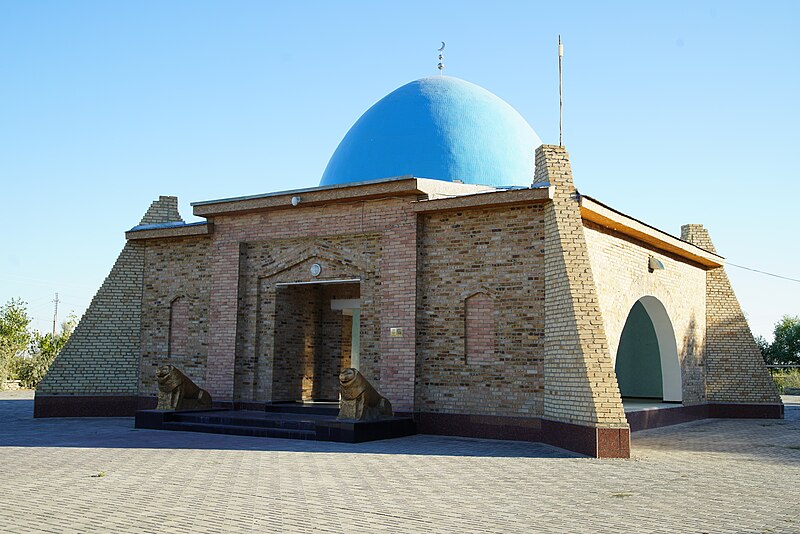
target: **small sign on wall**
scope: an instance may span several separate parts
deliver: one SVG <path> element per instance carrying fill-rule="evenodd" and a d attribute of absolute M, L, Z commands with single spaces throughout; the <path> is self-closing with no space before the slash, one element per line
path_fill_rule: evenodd
<path fill-rule="evenodd" d="M 393 327 L 394 328 L 390 328 L 390 337 L 403 337 L 403 328 Z"/>

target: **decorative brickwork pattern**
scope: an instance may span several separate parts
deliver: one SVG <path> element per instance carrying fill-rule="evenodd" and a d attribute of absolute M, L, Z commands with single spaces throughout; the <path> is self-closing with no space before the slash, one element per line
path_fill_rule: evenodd
<path fill-rule="evenodd" d="M 352 334 L 352 318 L 344 315 L 342 310 L 332 310 L 331 301 L 337 299 L 360 299 L 360 284 L 335 284 L 319 286 L 318 290 L 321 308 L 316 332 L 317 338 L 318 353 L 315 358 L 315 378 L 314 399 L 337 400 L 339 396 L 339 381 L 338 376 L 342 369 L 350 367 L 351 355 L 350 350 Z M 351 327 L 345 331 L 345 323 Z"/>
<path fill-rule="evenodd" d="M 123 248 L 108 276 L 94 297 L 67 344 L 61 351 L 37 390 L 37 395 L 135 395 L 137 391 L 137 377 L 139 353 L 140 321 L 144 248 L 142 244 L 129 242 Z"/>
<path fill-rule="evenodd" d="M 628 428 L 621 400 L 603 324 L 603 320 L 589 258 L 579 206 L 568 157 L 563 147 L 543 145 L 536 150 L 536 183 L 548 183 L 555 188 L 553 201 L 547 205 L 545 213 L 545 284 L 544 417 L 554 420 L 597 427 Z"/>
<path fill-rule="evenodd" d="M 377 268 L 381 255 L 381 240 L 378 234 L 311 238 L 279 239 L 247 244 L 243 250 L 240 283 L 239 322 L 236 355 L 236 400 L 249 401 L 297 400 L 297 393 L 292 393 L 289 400 L 284 393 L 273 389 L 284 376 L 293 376 L 296 370 L 289 361 L 300 346 L 297 335 L 286 337 L 287 333 L 281 333 L 282 324 L 290 320 L 284 317 L 288 303 L 283 296 L 289 288 L 277 286 L 282 283 L 353 279 L 361 279 L 361 284 L 334 284 L 329 287 L 308 285 L 297 287 L 320 288 L 325 291 L 312 301 L 319 307 L 326 306 L 321 324 L 330 323 L 320 331 L 320 350 L 343 351 L 338 345 L 334 349 L 331 344 L 339 343 L 342 327 L 340 322 L 330 316 L 330 299 L 360 298 L 362 307 L 361 332 L 361 371 L 372 383 L 380 383 L 380 358 L 381 320 L 379 304 L 381 279 Z M 310 274 L 310 267 L 315 263 L 322 265 L 322 272 L 317 279 Z M 329 370 L 323 372 L 329 382 L 334 378 Z M 310 307 L 308 312 L 318 314 L 316 307 Z M 348 338 L 347 345 L 348 363 L 350 342 Z M 326 388 L 331 395 L 331 385 Z"/>
<path fill-rule="evenodd" d="M 170 222 L 184 222 L 178 211 L 178 198 L 175 196 L 160 196 L 158 200 L 153 202 L 139 223 L 140 225 L 159 224 Z"/>
<path fill-rule="evenodd" d="M 321 309 L 317 288 L 310 285 L 279 287 L 276 293 L 274 328 L 274 345 L 276 349 L 271 355 L 273 360 L 273 377 L 271 401 L 313 400 L 313 393 L 315 356 L 317 352 L 317 343 L 316 327 Z"/>
<path fill-rule="evenodd" d="M 470 296 L 464 301 L 465 316 L 465 341 L 466 363 L 470 365 L 494 363 L 495 358 L 495 344 L 496 324 L 495 311 L 493 301 L 487 294 L 481 292 Z"/>
<path fill-rule="evenodd" d="M 156 368 L 167 363 L 173 364 L 201 388 L 208 389 L 207 368 L 207 358 L 209 347 L 209 324 L 210 284 L 208 278 L 208 268 L 210 261 L 210 240 L 204 236 L 135 242 L 145 246 L 144 281 L 141 302 L 141 331 L 139 385 L 139 394 L 144 397 L 157 395 Z"/>
<path fill-rule="evenodd" d="M 186 297 L 181 296 L 173 300 L 170 309 L 169 340 L 169 352 L 170 358 L 181 357 L 186 355 L 188 351 L 189 339 L 189 303 Z"/>
<path fill-rule="evenodd" d="M 352 337 L 353 319 L 352 315 L 343 315 L 341 317 L 341 331 L 340 329 L 341 342 L 340 351 L 341 349 L 340 364 L 340 370 L 352 366 L 351 358 L 352 344 Z"/>
<path fill-rule="evenodd" d="M 541 202 L 527 205 L 495 208 L 468 207 L 461 211 L 433 212 L 421 214 L 417 288 L 417 372 L 416 407 L 419 411 L 464 414 L 530 416 L 542 414 L 542 376 L 544 324 L 544 206 Z M 481 292 L 493 301 L 496 327 L 494 353 L 486 364 L 476 365 L 466 360 L 464 299 Z"/>
<path fill-rule="evenodd" d="M 331 310 L 331 299 L 357 299 L 359 295 L 359 284 L 343 284 L 321 285 L 302 285 L 283 286 L 277 287 L 274 326 L 273 379 L 271 401 L 318 400 L 337 400 L 339 395 L 339 372 L 350 365 L 350 332 L 347 332 L 347 354 L 342 351 L 343 331 L 342 310 Z"/>
<path fill-rule="evenodd" d="M 207 388 L 213 399 L 221 401 L 230 401 L 234 399 L 235 371 L 239 290 L 240 256 L 245 244 L 237 241 L 226 241 L 216 240 L 211 244 L 210 281 L 211 288 L 209 317 L 210 323 L 209 349 L 207 363 Z"/>
<path fill-rule="evenodd" d="M 706 394 L 709 402 L 753 404 L 781 404 L 780 398 L 747 323 L 724 269 L 720 267 L 707 271 L 706 297 L 707 301 L 706 336 Z M 701 224 L 683 225 L 681 238 L 711 252 L 716 252 L 707 230 Z"/>
<path fill-rule="evenodd" d="M 584 220 L 584 233 L 611 356 L 615 362 L 623 327 L 633 306 L 641 297 L 652 296 L 659 300 L 665 308 L 673 327 L 681 372 L 683 399 L 684 404 L 695 404 L 705 402 L 705 366 L 703 359 L 706 325 L 705 270 L 686 261 L 653 249 L 645 244 Z M 665 269 L 650 273 L 647 268 L 649 256 L 654 256 L 665 265 Z"/>
<path fill-rule="evenodd" d="M 382 236 L 382 255 L 380 269 L 382 276 L 382 282 L 380 286 L 381 338 L 380 383 L 372 383 L 378 391 L 389 400 L 396 412 L 411 412 L 414 406 L 416 329 L 417 257 L 417 216 L 412 210 L 410 201 L 395 207 L 403 218 L 394 224 L 387 224 Z M 389 333 L 393 327 L 402 328 L 403 336 L 393 337 Z"/>
<path fill-rule="evenodd" d="M 374 376 L 365 375 L 381 393 L 390 400 L 396 411 L 410 411 L 413 406 L 415 362 L 415 322 L 417 218 L 411 203 L 417 195 L 406 195 L 375 200 L 335 203 L 313 206 L 302 203 L 294 209 L 287 200 L 286 209 L 215 216 L 210 272 L 212 288 L 208 389 L 215 400 L 232 400 L 237 389 L 234 369 L 250 365 L 253 344 L 265 342 L 255 335 L 256 328 L 248 326 L 247 335 L 238 335 L 238 330 L 254 321 L 254 314 L 239 314 L 239 306 L 270 305 L 268 291 L 255 301 L 250 300 L 256 285 L 251 282 L 240 284 L 241 276 L 249 276 L 247 269 L 240 266 L 241 256 L 251 243 L 264 243 L 274 240 L 313 242 L 317 239 L 337 236 L 378 235 L 379 253 L 372 261 L 378 262 L 375 271 L 384 277 L 371 294 L 374 299 L 373 324 L 380 327 L 379 348 L 375 352 L 380 362 Z M 307 264 L 295 274 L 299 277 L 291 281 L 311 281 Z M 319 255 L 330 257 L 334 251 L 319 245 Z M 403 329 L 403 336 L 390 337 L 391 327 Z M 237 388 L 244 395 L 247 388 L 253 395 L 252 379 L 248 387 Z M 288 269 L 305 258 L 300 256 L 284 268 Z M 238 354 L 245 358 L 244 366 L 237 363 Z M 362 283 L 362 298 L 369 289 Z M 263 310 L 259 310 L 259 317 L 267 316 Z M 240 353 L 237 344 L 246 350 Z M 261 375 L 267 378 L 269 371 Z"/>

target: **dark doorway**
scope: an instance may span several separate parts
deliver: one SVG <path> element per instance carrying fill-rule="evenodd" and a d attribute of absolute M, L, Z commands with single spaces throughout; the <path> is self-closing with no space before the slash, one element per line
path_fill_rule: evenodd
<path fill-rule="evenodd" d="M 287 284 L 277 286 L 276 298 L 275 336 L 273 378 L 273 401 L 338 401 L 339 384 L 338 377 L 340 370 L 358 363 L 360 304 L 360 283 L 339 283 Z"/>

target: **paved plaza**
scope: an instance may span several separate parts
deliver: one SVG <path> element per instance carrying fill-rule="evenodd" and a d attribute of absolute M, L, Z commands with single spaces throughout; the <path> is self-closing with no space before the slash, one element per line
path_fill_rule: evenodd
<path fill-rule="evenodd" d="M 800 397 L 786 397 L 786 420 L 705 420 L 633 434 L 631 460 L 596 460 L 538 444 L 417 435 L 412 437 L 361 444 L 314 442 L 133 429 L 133 418 L 91 419 L 32 419 L 33 399 L 29 392 L 1 392 L 0 399 L 0 532 L 443 532 L 554 532 L 800 533 Z"/>

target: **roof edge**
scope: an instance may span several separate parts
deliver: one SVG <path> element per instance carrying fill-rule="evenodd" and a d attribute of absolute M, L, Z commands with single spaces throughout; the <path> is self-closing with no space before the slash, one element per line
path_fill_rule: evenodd
<path fill-rule="evenodd" d="M 601 226 L 644 242 L 657 248 L 684 258 L 699 264 L 709 269 L 724 266 L 725 261 L 724 257 L 708 251 L 616 210 L 586 195 L 581 195 L 580 200 L 580 206 L 582 219 L 593 222 Z"/>
<path fill-rule="evenodd" d="M 217 215 L 275 209 L 285 209 L 326 204 L 333 202 L 343 202 L 397 196 L 417 196 L 422 195 L 430 197 L 466 195 L 497 190 L 495 187 L 456 183 L 405 175 L 366 181 L 281 191 L 263 194 L 191 203 L 194 215 L 204 217 L 211 217 Z"/>
<path fill-rule="evenodd" d="M 417 201 L 413 203 L 413 210 L 418 213 L 442 211 L 462 210 L 476 208 L 483 208 L 499 206 L 530 204 L 548 201 L 553 198 L 553 186 L 548 187 L 528 188 L 483 192 L 474 194 L 443 198 L 439 198 Z"/>
<path fill-rule="evenodd" d="M 137 225 L 130 230 L 124 233 L 127 240 L 138 240 L 180 237 L 199 236 L 209 235 L 213 233 L 213 224 L 207 221 L 199 221 L 201 222 L 183 223 L 177 223 L 173 222 L 142 225 Z"/>

